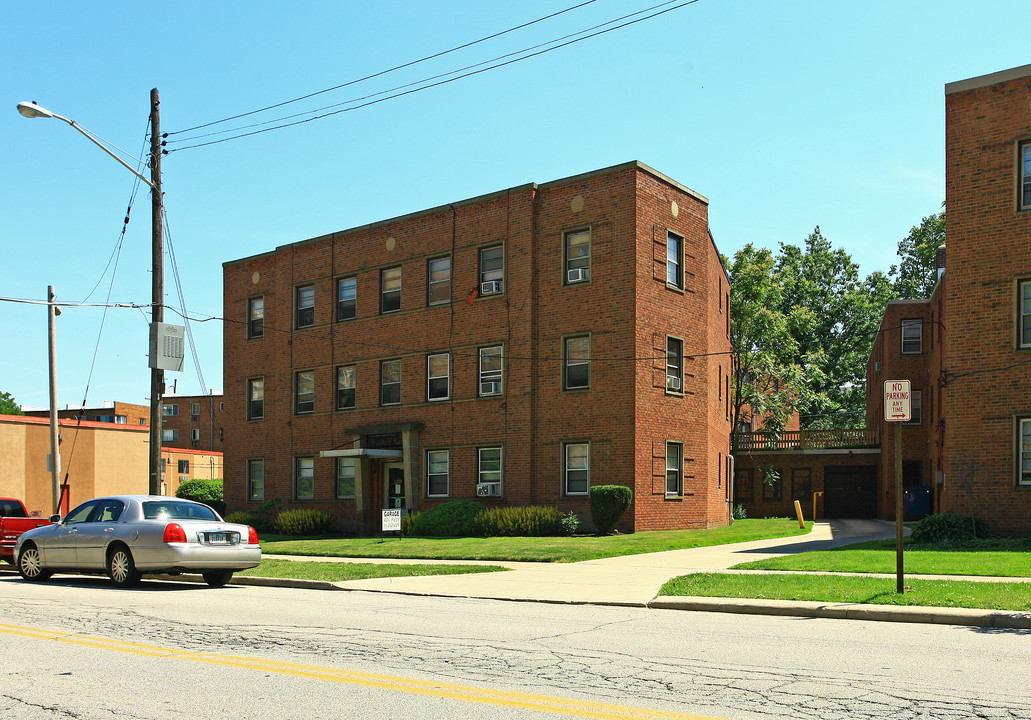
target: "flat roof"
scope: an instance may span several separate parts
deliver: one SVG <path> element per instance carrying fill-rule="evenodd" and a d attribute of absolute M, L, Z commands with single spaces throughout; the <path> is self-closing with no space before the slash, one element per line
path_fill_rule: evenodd
<path fill-rule="evenodd" d="M 945 91 L 946 95 L 969 90 L 984 87 L 1024 77 L 1031 76 L 1031 64 L 1014 68 L 946 84 Z"/>

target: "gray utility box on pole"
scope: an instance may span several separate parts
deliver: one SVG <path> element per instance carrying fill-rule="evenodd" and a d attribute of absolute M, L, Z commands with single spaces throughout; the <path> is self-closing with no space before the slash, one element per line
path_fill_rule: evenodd
<path fill-rule="evenodd" d="M 149 364 L 150 368 L 178 372 L 182 371 L 185 352 L 185 326 L 176 325 L 159 322 L 150 324 Z"/>

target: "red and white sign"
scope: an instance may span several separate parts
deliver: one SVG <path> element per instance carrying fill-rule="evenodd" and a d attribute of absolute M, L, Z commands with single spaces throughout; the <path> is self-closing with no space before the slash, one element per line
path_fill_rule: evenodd
<path fill-rule="evenodd" d="M 889 380 L 884 382 L 884 402 L 885 420 L 889 422 L 906 422 L 911 420 L 911 384 L 909 380 Z"/>

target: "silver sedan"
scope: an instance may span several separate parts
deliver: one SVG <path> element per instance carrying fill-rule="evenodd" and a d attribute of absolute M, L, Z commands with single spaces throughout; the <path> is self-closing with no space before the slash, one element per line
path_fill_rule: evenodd
<path fill-rule="evenodd" d="M 47 580 L 53 573 L 64 571 L 106 573 L 117 587 L 131 587 L 138 583 L 143 573 L 199 573 L 210 586 L 224 586 L 236 571 L 258 566 L 261 554 L 257 532 L 252 527 L 224 522 L 209 506 L 188 500 L 164 496 L 112 496 L 92 499 L 75 508 L 63 518 L 51 517 L 55 524 L 28 531 L 21 535 L 15 548 L 16 565 L 22 577 L 29 581 Z"/>

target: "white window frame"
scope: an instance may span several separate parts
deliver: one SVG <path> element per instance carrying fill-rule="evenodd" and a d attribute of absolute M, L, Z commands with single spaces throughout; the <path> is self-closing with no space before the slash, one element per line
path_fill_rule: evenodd
<path fill-rule="evenodd" d="M 248 299 L 248 312 L 247 335 L 248 339 L 261 339 L 264 335 L 264 296 L 257 296 Z"/>
<path fill-rule="evenodd" d="M 429 306 L 446 304 L 451 302 L 451 260 L 450 255 L 429 260 L 427 264 L 427 302 Z M 434 299 L 435 294 L 445 296 Z"/>
<path fill-rule="evenodd" d="M 450 450 L 426 450 L 426 494 L 427 498 L 440 497 L 448 497 L 450 490 Z M 435 484 L 439 484 L 443 478 L 443 492 L 433 492 Z M 443 460 L 443 472 L 439 470 L 441 460 Z"/>
<path fill-rule="evenodd" d="M 478 472 L 478 483 L 496 483 L 501 484 L 503 480 L 504 457 L 502 447 L 498 446 L 488 447 L 478 448 L 478 460 L 477 464 Z M 485 470 L 484 467 L 485 462 L 491 462 L 490 458 L 485 459 L 485 453 L 490 454 L 497 452 L 496 462 L 497 464 L 497 470 Z"/>
<path fill-rule="evenodd" d="M 1018 210 L 1031 210 L 1031 140 L 1026 140 L 1018 144 Z"/>
<path fill-rule="evenodd" d="M 247 379 L 247 420 L 251 421 L 264 420 L 264 377 L 260 376 Z M 259 408 L 261 412 L 255 412 L 255 403 L 260 403 Z M 261 397 L 255 397 L 256 394 Z M 257 394 L 254 390 L 258 390 Z"/>
<path fill-rule="evenodd" d="M 590 481 L 590 442 L 568 442 L 563 444 L 562 466 L 563 470 L 563 496 L 583 497 L 589 495 Z M 574 448 L 587 448 L 583 460 L 583 467 L 570 467 L 570 450 Z M 583 473 L 584 477 L 576 479 L 577 484 L 584 484 L 584 490 L 570 490 L 571 473 Z"/>
<path fill-rule="evenodd" d="M 675 441 L 666 441 L 665 446 L 666 450 L 665 455 L 665 495 L 683 497 L 683 443 Z M 674 457 L 671 458 L 671 450 L 674 450 Z"/>
<path fill-rule="evenodd" d="M 401 266 L 391 267 L 381 270 L 380 286 L 381 292 L 380 314 L 389 314 L 400 311 L 402 306 L 402 270 Z M 392 306 L 396 300 L 396 308 Z M 393 276 L 396 272 L 396 278 Z M 388 279 L 388 272 L 390 276 Z"/>
<path fill-rule="evenodd" d="M 427 402 L 447 401 L 450 397 L 450 353 L 438 353 L 427 356 Z M 440 374 L 441 367 L 434 369 L 434 363 L 438 364 L 443 360 L 443 374 Z M 443 388 L 443 394 L 439 393 L 441 384 Z M 437 386 L 434 390 L 435 380 Z"/>
<path fill-rule="evenodd" d="M 487 247 L 481 248 L 479 252 L 479 288 L 483 283 L 490 282 L 501 282 L 501 291 L 503 294 L 505 287 L 504 277 L 505 263 L 504 244 L 497 244 Z M 485 254 L 494 252 L 495 251 L 500 251 L 500 268 L 485 268 Z M 494 259 L 490 258 L 493 264 Z"/>
<path fill-rule="evenodd" d="M 682 395 L 684 391 L 684 342 L 682 338 L 666 335 L 666 354 L 665 391 L 669 394 L 673 394 Z M 671 347 L 675 344 L 677 352 L 671 355 Z M 670 383 L 671 378 L 675 378 L 677 383 Z M 680 389 L 670 386 L 678 383 Z"/>
<path fill-rule="evenodd" d="M 357 469 L 358 459 L 353 457 L 338 457 L 336 465 L 336 497 L 340 500 L 353 500 L 356 496 L 355 486 L 356 486 L 358 470 Z M 341 492 L 341 484 L 350 481 L 350 493 Z"/>
<path fill-rule="evenodd" d="M 297 415 L 310 414 L 314 412 L 315 398 L 315 370 L 305 370 L 295 372 L 294 379 L 294 413 Z M 302 392 L 302 380 L 306 384 Z"/>
<path fill-rule="evenodd" d="M 162 417 L 178 417 L 179 413 L 179 407 L 177 403 L 175 404 L 166 404 L 162 405 Z"/>
<path fill-rule="evenodd" d="M 264 501 L 264 483 L 265 479 L 264 468 L 264 458 L 247 459 L 247 502 L 260 502 Z M 255 472 L 256 468 L 261 471 Z"/>
<path fill-rule="evenodd" d="M 502 395 L 504 391 L 504 351 L 502 345 L 479 348 L 478 383 L 478 396 L 485 397 Z M 487 383 L 497 383 L 499 389 L 495 392 L 483 392 L 483 386 Z M 496 356 L 498 367 L 485 367 L 485 361 L 491 364 Z"/>
<path fill-rule="evenodd" d="M 683 269 L 684 247 L 684 236 L 667 229 L 666 254 L 666 282 L 667 286 L 679 289 L 684 289 L 684 273 Z"/>
<path fill-rule="evenodd" d="M 1019 487 L 1031 486 L 1031 417 L 1018 417 L 1015 422 L 1016 440 L 1016 465 L 1015 484 Z"/>
<path fill-rule="evenodd" d="M 337 290 L 336 321 L 339 322 L 355 319 L 357 315 L 357 278 L 353 276 L 349 277 L 341 278 L 337 279 Z"/>
<path fill-rule="evenodd" d="M 590 281 L 591 271 L 591 254 L 592 238 L 590 227 L 563 232 L 563 238 L 564 276 L 563 285 L 572 285 Z M 577 246 L 578 252 L 575 257 L 571 252 L 571 240 L 578 240 L 586 235 L 586 242 L 579 242 Z M 585 247 L 586 253 L 581 252 Z"/>
<path fill-rule="evenodd" d="M 900 350 L 902 355 L 917 355 L 922 354 L 923 348 L 923 319 L 903 319 L 901 322 L 901 343 Z M 914 333 L 914 328 L 916 337 L 911 337 Z M 906 338 L 908 330 L 910 337 Z M 907 343 L 910 349 L 907 350 Z M 915 345 L 916 349 L 912 349 Z"/>
<path fill-rule="evenodd" d="M 354 410 L 356 407 L 356 366 L 352 365 L 345 365 L 336 367 L 336 389 L 335 406 L 337 411 L 348 410 Z M 342 391 L 349 391 L 348 395 L 351 401 L 349 405 L 341 402 L 342 395 Z M 342 384 L 342 371 L 351 378 L 351 385 L 349 386 Z"/>
<path fill-rule="evenodd" d="M 295 304 L 296 308 L 295 317 L 295 329 L 314 327 L 315 289 L 313 283 L 295 287 Z"/>
<path fill-rule="evenodd" d="M 382 360 L 380 366 L 380 406 L 392 406 L 401 404 L 402 361 L 400 359 Z M 388 383 L 386 380 L 386 376 L 388 365 L 392 365 L 396 362 L 397 372 L 397 379 Z M 386 388 L 397 385 L 397 400 L 386 402 L 384 399 L 386 392 Z"/>
<path fill-rule="evenodd" d="M 314 456 L 295 456 L 294 461 L 294 486 L 293 488 L 295 500 L 313 500 L 315 495 L 314 488 L 315 483 L 314 470 Z M 301 482 L 310 483 L 310 491 L 305 494 L 301 492 Z"/>
<path fill-rule="evenodd" d="M 1018 282 L 1017 315 L 1018 346 L 1021 348 L 1031 348 L 1031 279 L 1023 279 Z M 1027 145 L 1031 148 L 1031 142 Z"/>
<path fill-rule="evenodd" d="M 591 335 L 580 335 L 570 336 L 563 339 L 563 354 L 562 387 L 564 391 L 574 391 L 589 390 L 591 386 Z M 586 340 L 586 360 L 571 361 L 570 343 Z M 574 385 L 570 382 L 570 368 L 586 366 L 586 383 Z"/>

